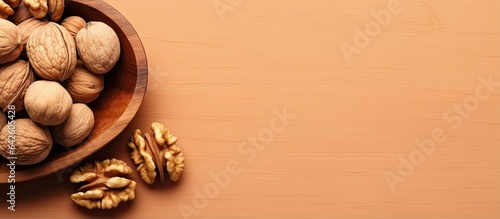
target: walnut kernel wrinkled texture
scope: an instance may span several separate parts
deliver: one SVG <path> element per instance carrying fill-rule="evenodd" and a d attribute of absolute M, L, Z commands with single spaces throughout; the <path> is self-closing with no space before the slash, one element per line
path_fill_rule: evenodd
<path fill-rule="evenodd" d="M 73 100 L 73 102 L 78 103 L 89 103 L 95 100 L 100 94 L 104 88 L 104 79 L 103 75 L 100 75 L 92 73 L 82 66 L 82 67 L 76 66 L 75 70 L 70 78 L 63 82 L 63 85 L 71 96 Z"/>
<path fill-rule="evenodd" d="M 27 89 L 30 85 L 35 80 L 35 76 L 30 67 L 29 63 L 23 60 L 17 60 L 17 61 L 0 66 L 0 108 L 4 111 L 6 111 L 9 105 L 15 105 L 16 111 L 20 111 L 24 109 L 24 100 L 25 94 Z"/>
<path fill-rule="evenodd" d="M 93 163 L 88 163 L 80 167 L 73 172 L 70 177 L 70 181 L 73 183 L 78 183 L 87 182 L 88 184 L 81 186 L 78 190 L 78 192 L 71 195 L 71 199 L 78 205 L 90 209 L 110 209 L 118 206 L 119 203 L 134 200 L 137 183 L 124 177 L 132 173 L 132 169 L 123 161 L 113 158 L 112 160 L 108 159 L 101 162 L 97 161 Z"/>
<path fill-rule="evenodd" d="M 82 18 L 78 16 L 71 16 L 66 18 L 62 21 L 61 26 L 65 27 L 70 33 L 75 40 L 76 38 L 76 36 L 79 31 L 86 25 L 86 21 Z"/>
<path fill-rule="evenodd" d="M 24 0 L 24 4 L 28 7 L 30 12 L 33 16 L 34 17 L 38 19 L 44 18 L 47 15 L 48 11 L 48 5 L 47 0 Z"/>
<path fill-rule="evenodd" d="M 30 165 L 38 163 L 44 160 L 48 155 L 52 147 L 52 138 L 49 129 L 36 123 L 29 119 L 19 119 L 15 120 L 15 149 L 13 154 L 11 153 L 9 141 L 9 130 L 8 126 L 4 126 L 0 132 L 0 154 L 5 158 L 13 156 L 17 157 L 16 164 L 23 165 Z"/>
<path fill-rule="evenodd" d="M 76 37 L 76 43 L 78 55 L 87 69 L 96 74 L 103 74 L 109 72 L 117 62 L 120 56 L 120 42 L 118 37 L 114 30 L 105 23 L 92 21 L 87 23 L 78 33 Z"/>
<path fill-rule="evenodd" d="M 77 59 L 75 43 L 71 35 L 65 28 L 54 22 L 49 23 L 36 29 L 33 32 L 29 37 L 26 45 L 26 49 L 29 60 L 36 74 L 43 79 L 62 82 L 71 76 L 76 66 L 76 59 Z"/>
<path fill-rule="evenodd" d="M 94 115 L 91 109 L 85 104 L 77 103 L 78 104 L 73 104 L 70 115 L 62 124 L 52 127 L 52 134 L 53 132 L 55 142 L 63 146 L 68 147 L 74 146 L 80 143 L 88 137 L 92 130 L 94 126 Z"/>
<path fill-rule="evenodd" d="M 150 151 L 151 151 L 146 144 L 146 140 L 142 136 L 142 132 L 138 129 L 134 131 L 134 132 L 128 145 L 131 150 L 131 157 L 134 162 L 137 166 L 136 170 L 138 171 L 141 177 L 146 183 L 150 184 L 154 183 L 157 174 L 155 170 L 156 166 Z"/>
<path fill-rule="evenodd" d="M 127 146 L 132 150 L 131 157 L 134 162 L 137 166 L 137 170 L 140 174 L 142 179 L 149 184 L 153 184 L 156 176 L 156 168 L 160 176 L 160 181 L 164 183 L 164 174 L 165 168 L 170 177 L 170 181 L 177 182 L 183 172 L 185 159 L 181 150 L 176 144 L 177 138 L 171 134 L 169 130 L 165 128 L 165 126 L 159 123 L 154 123 L 150 126 L 153 133 L 153 138 L 149 133 L 145 133 L 144 138 L 140 130 L 135 130 Z"/>
<path fill-rule="evenodd" d="M 166 164 L 167 172 L 169 173 L 171 181 L 175 182 L 179 180 L 181 174 L 182 174 L 184 166 L 184 161 L 185 159 L 181 150 L 177 145 L 177 137 L 171 134 L 170 130 L 166 129 L 166 127 L 159 123 L 153 123 L 151 126 L 151 130 L 153 131 L 156 143 L 156 144 L 165 146 L 164 153 L 164 157 L 167 161 Z"/>
<path fill-rule="evenodd" d="M 54 126 L 63 123 L 70 115 L 73 103 L 70 95 L 59 83 L 52 81 L 37 80 L 28 87 L 24 100 L 25 109 L 32 120 L 40 124 L 48 126 Z"/>
<path fill-rule="evenodd" d="M 20 55 L 22 51 L 22 47 L 21 42 L 22 36 L 20 31 L 18 27 L 14 24 L 8 20 L 0 19 L 0 64 L 11 62 L 17 59 Z"/>
<path fill-rule="evenodd" d="M 14 14 L 14 9 L 13 11 L 12 7 L 2 0 L 0 0 L 0 19 L 7 19 L 9 16 Z"/>

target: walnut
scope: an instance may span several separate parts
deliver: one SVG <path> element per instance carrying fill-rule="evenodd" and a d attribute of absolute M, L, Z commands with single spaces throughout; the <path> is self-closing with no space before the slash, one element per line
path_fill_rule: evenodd
<path fill-rule="evenodd" d="M 104 79 L 103 75 L 98 75 L 90 72 L 84 67 L 79 67 L 77 66 L 73 74 L 70 78 L 63 82 L 63 85 L 71 96 L 73 100 L 73 102 L 78 103 L 89 103 L 95 100 L 100 94 L 104 87 Z"/>
<path fill-rule="evenodd" d="M 43 79 L 62 82 L 71 76 L 76 66 L 76 59 L 77 59 L 75 43 L 71 35 L 65 28 L 54 22 L 51 22 L 34 30 L 28 39 L 26 49 L 29 60 L 36 74 Z"/>
<path fill-rule="evenodd" d="M 12 7 L 2 0 L 0 0 L 0 19 L 7 19 L 9 16 L 14 14 L 14 9 L 13 11 Z"/>
<path fill-rule="evenodd" d="M 36 18 L 30 18 L 22 22 L 18 25 L 18 27 L 20 31 L 22 36 L 21 43 L 23 47 L 25 46 L 29 37 L 35 29 L 44 25 L 48 24 L 48 21 L 35 19 Z"/>
<path fill-rule="evenodd" d="M 13 140 L 8 136 L 10 135 L 8 126 L 4 126 L 0 132 L 0 153 L 4 158 L 13 157 L 17 157 L 16 164 L 23 165 L 30 165 L 38 163 L 44 160 L 48 155 L 52 147 L 52 140 L 49 129 L 36 123 L 29 119 L 19 119 L 15 120 L 15 148 L 13 149 L 8 141 Z"/>
<path fill-rule="evenodd" d="M 78 54 L 87 69 L 96 74 L 103 74 L 109 72 L 117 62 L 120 56 L 120 44 L 118 36 L 113 29 L 104 23 L 100 22 L 88 22 L 78 33 L 76 37 L 76 43 Z"/>
<path fill-rule="evenodd" d="M 17 59 L 20 55 L 22 51 L 21 38 L 21 33 L 16 25 L 9 21 L 8 20 L 0 19 L 0 65 L 6 63 L 11 62 Z"/>
<path fill-rule="evenodd" d="M 60 20 L 63 14 L 64 9 L 65 5 L 65 0 L 49 0 L 48 5 L 49 12 L 50 18 L 52 21 L 56 22 Z"/>
<path fill-rule="evenodd" d="M 0 131 L 7 123 L 7 118 L 5 114 L 4 113 L 0 113 Z"/>
<path fill-rule="evenodd" d="M 78 16 L 72 16 L 68 17 L 62 21 L 61 26 L 65 27 L 70 33 L 75 40 L 76 38 L 76 36 L 79 31 L 86 25 L 86 21 L 82 18 Z"/>
<path fill-rule="evenodd" d="M 4 1 L 6 3 L 12 8 L 16 8 L 21 4 L 22 0 L 0 0 L 0 1 Z"/>
<path fill-rule="evenodd" d="M 132 150 L 131 155 L 134 162 L 137 166 L 137 170 L 140 174 L 142 179 L 149 184 L 153 184 L 156 176 L 156 167 L 158 167 L 158 172 L 160 176 L 160 181 L 164 183 L 164 176 L 165 166 L 171 181 L 176 182 L 178 181 L 183 171 L 184 165 L 184 160 L 185 160 L 180 148 L 176 144 L 177 138 L 171 134 L 169 130 L 159 123 L 154 123 L 150 126 L 154 136 L 152 137 L 149 133 L 145 133 L 143 138 L 140 130 L 135 130 L 127 146 Z"/>
<path fill-rule="evenodd" d="M 9 20 L 13 22 L 14 24 L 18 25 L 24 21 L 30 18 L 34 18 L 33 17 L 28 6 L 23 2 L 21 2 L 19 6 L 14 10 L 14 14 L 13 15 L 9 17 Z"/>
<path fill-rule="evenodd" d="M 63 146 L 68 147 L 74 146 L 80 143 L 89 136 L 94 126 L 94 115 L 91 109 L 85 104 L 78 103 L 73 105 L 69 117 L 61 124 L 57 126 L 52 127 L 51 131 L 54 136 L 54 140 L 59 144 Z"/>
<path fill-rule="evenodd" d="M 72 107 L 72 99 L 68 92 L 57 82 L 40 80 L 31 84 L 28 88 L 24 99 L 25 109 L 32 120 L 40 124 L 48 126 L 54 126 L 63 123 L 70 115 Z"/>
<path fill-rule="evenodd" d="M 28 6 L 29 10 L 33 16 L 34 17 L 38 19 L 44 18 L 47 15 L 48 11 L 48 7 L 47 0 L 24 0 L 25 5 Z"/>
<path fill-rule="evenodd" d="M 4 65 L 0 67 L 0 107 L 3 111 L 7 111 L 7 107 L 14 104 L 16 111 L 20 111 L 24 109 L 24 99 L 27 88 L 34 82 L 35 78 L 34 74 L 31 69 L 29 63 L 23 60 L 17 60 L 17 61 L 10 63 Z"/>
<path fill-rule="evenodd" d="M 78 192 L 71 195 L 71 199 L 78 205 L 91 209 L 97 208 L 100 209 L 110 209 L 118 206 L 119 202 L 124 202 L 135 199 L 136 182 L 125 178 L 124 177 L 131 174 L 132 172 L 131 168 L 123 161 L 112 158 L 111 160 L 108 159 L 101 162 L 97 161 L 93 163 L 88 163 L 80 167 L 73 172 L 70 177 L 70 182 L 75 183 L 88 182 L 88 184 L 81 186 L 78 190 Z"/>

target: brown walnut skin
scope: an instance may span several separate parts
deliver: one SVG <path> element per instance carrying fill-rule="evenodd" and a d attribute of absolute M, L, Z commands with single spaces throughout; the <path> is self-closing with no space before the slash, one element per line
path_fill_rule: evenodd
<path fill-rule="evenodd" d="M 39 80 L 30 85 L 27 90 L 24 100 L 25 105 L 25 109 L 31 119 L 40 124 L 47 126 L 54 126 L 63 123 L 70 115 L 73 103 L 70 95 L 58 82 Z"/>
<path fill-rule="evenodd" d="M 22 46 L 21 42 L 22 36 L 20 31 L 17 26 L 8 20 L 0 19 L 0 65 L 3 64 L 14 61 L 19 57 L 22 51 Z"/>
<path fill-rule="evenodd" d="M 77 59 L 75 42 L 71 35 L 65 28 L 54 22 L 51 22 L 34 30 L 32 34 L 29 37 L 26 45 L 26 49 L 29 60 L 36 74 L 43 79 L 62 82 L 71 76 L 76 66 Z"/>
<path fill-rule="evenodd" d="M 34 74 L 31 69 L 29 63 L 23 60 L 17 60 L 17 61 L 0 66 L 0 107 L 3 111 L 7 111 L 8 105 L 14 105 L 16 112 L 20 111 L 24 109 L 24 98 L 27 88 L 34 82 L 35 78 Z"/>
<path fill-rule="evenodd" d="M 13 154 L 11 154 L 9 139 L 10 134 L 8 125 L 3 127 L 0 132 L 0 153 L 4 158 L 13 157 L 17 157 L 16 164 L 23 165 L 30 165 L 38 163 L 44 160 L 48 155 L 52 147 L 52 140 L 49 129 L 36 123 L 29 119 L 19 119 L 15 120 L 15 149 Z"/>

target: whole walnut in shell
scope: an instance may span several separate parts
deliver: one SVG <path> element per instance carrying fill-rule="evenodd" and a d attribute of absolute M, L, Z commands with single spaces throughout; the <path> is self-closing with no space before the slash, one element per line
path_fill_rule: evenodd
<path fill-rule="evenodd" d="M 77 66 L 73 74 L 70 78 L 63 82 L 63 85 L 71 96 L 74 103 L 89 103 L 95 100 L 100 94 L 104 87 L 104 79 L 103 75 L 94 74 L 89 71 L 84 67 L 79 67 Z"/>
<path fill-rule="evenodd" d="M 11 62 L 17 59 L 20 55 L 22 51 L 21 38 L 21 33 L 17 26 L 8 20 L 0 19 L 0 64 Z"/>
<path fill-rule="evenodd" d="M 15 120 L 15 149 L 9 141 L 11 140 L 9 130 L 10 132 L 9 126 L 4 126 L 0 132 L 0 153 L 4 158 L 13 157 L 17 157 L 16 164 L 23 165 L 30 165 L 38 163 L 44 160 L 48 155 L 52 147 L 52 140 L 49 129 L 46 127 L 38 124 L 29 119 L 19 119 Z"/>
<path fill-rule="evenodd" d="M 29 37 L 35 29 L 44 25 L 48 24 L 48 21 L 40 20 L 34 18 L 30 18 L 22 22 L 18 25 L 18 27 L 21 32 L 22 38 L 21 43 L 23 46 L 23 48 L 26 44 Z"/>
<path fill-rule="evenodd" d="M 76 103 L 78 104 L 73 104 L 70 114 L 66 121 L 59 125 L 52 127 L 51 130 L 54 136 L 54 140 L 59 144 L 63 146 L 68 147 L 74 146 L 80 143 L 89 136 L 94 126 L 94 115 L 91 109 L 87 105 L 80 103 Z"/>
<path fill-rule="evenodd" d="M 43 79 L 62 82 L 71 76 L 76 66 L 76 61 L 77 59 L 75 42 L 71 35 L 65 28 L 54 22 L 51 22 L 34 30 L 28 39 L 26 49 L 29 60 L 36 74 Z"/>
<path fill-rule="evenodd" d="M 17 60 L 17 61 L 10 63 L 4 65 L 0 67 L 0 108 L 6 111 L 9 105 L 14 105 L 17 112 L 24 109 L 24 97 L 27 89 L 30 85 L 35 80 L 35 76 L 30 67 L 29 63 L 23 60 Z"/>
<path fill-rule="evenodd" d="M 70 33 L 74 39 L 75 39 L 78 32 L 86 25 L 86 21 L 82 18 L 78 16 L 71 16 L 69 17 L 68 17 L 62 21 L 61 26 L 65 27 Z"/>
<path fill-rule="evenodd" d="M 40 80 L 33 82 L 28 88 L 24 100 L 26 111 L 32 120 L 40 124 L 48 126 L 54 126 L 63 123 L 70 115 L 73 103 L 70 95 L 58 82 Z"/>
<path fill-rule="evenodd" d="M 78 54 L 87 69 L 96 74 L 103 74 L 109 72 L 117 62 L 120 56 L 120 44 L 118 36 L 113 29 L 103 22 L 88 22 L 78 33 L 76 37 L 76 43 Z"/>

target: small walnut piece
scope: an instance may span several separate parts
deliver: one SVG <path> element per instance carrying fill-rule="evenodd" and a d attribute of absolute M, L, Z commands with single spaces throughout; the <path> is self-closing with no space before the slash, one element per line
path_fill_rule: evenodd
<path fill-rule="evenodd" d="M 47 15 L 48 11 L 48 7 L 47 0 L 24 0 L 25 5 L 28 6 L 29 10 L 33 16 L 34 17 L 38 19 L 44 18 Z"/>
<path fill-rule="evenodd" d="M 14 9 L 13 11 L 12 7 L 2 0 L 0 0 L 0 19 L 7 19 L 9 16 L 14 14 Z"/>
<path fill-rule="evenodd" d="M 171 134 L 169 130 L 165 128 L 165 126 L 159 123 L 153 123 L 151 126 L 151 130 L 153 131 L 156 144 L 165 146 L 164 153 L 164 157 L 167 161 L 166 164 L 167 172 L 169 173 L 171 181 L 175 182 L 179 180 L 181 174 L 182 174 L 184 166 L 184 161 L 185 159 L 181 150 L 176 144 L 177 140 L 177 137 Z"/>
<path fill-rule="evenodd" d="M 71 96 L 73 100 L 73 102 L 78 103 L 89 103 L 95 100 L 100 94 L 104 87 L 104 79 L 103 75 L 98 75 L 90 72 L 84 67 L 79 67 L 77 66 L 73 74 L 70 78 L 63 82 L 63 85 Z"/>
<path fill-rule="evenodd" d="M 181 150 L 176 144 L 177 138 L 171 134 L 169 130 L 165 128 L 165 126 L 159 123 L 154 123 L 150 126 L 154 136 L 152 137 L 149 133 L 145 133 L 143 138 L 141 130 L 135 130 L 128 145 L 132 151 L 131 156 L 134 162 L 137 166 L 137 170 L 140 174 L 142 179 L 148 184 L 152 184 L 156 176 L 155 168 L 158 168 L 158 172 L 160 176 L 160 181 L 164 183 L 164 178 L 165 166 L 171 181 L 176 182 L 179 180 L 184 168 L 184 161 L 185 159 Z"/>
<path fill-rule="evenodd" d="M 22 51 L 21 38 L 21 33 L 16 25 L 9 21 L 8 20 L 0 19 L 0 64 L 11 62 L 17 59 L 20 55 Z M 1 5 L 0 10 L 1 12 Z"/>
<path fill-rule="evenodd" d="M 128 145 L 131 150 L 131 157 L 134 162 L 137 166 L 137 170 L 142 178 L 146 183 L 150 184 L 154 183 L 155 178 L 157 174 L 155 170 L 156 166 L 155 162 L 151 153 L 151 150 L 142 136 L 142 132 L 138 129 L 134 131 L 134 132 Z"/>
<path fill-rule="evenodd" d="M 52 132 L 54 136 L 54 140 L 59 144 L 63 146 L 68 147 L 74 146 L 80 143 L 88 137 L 92 130 L 94 126 L 94 115 L 91 109 L 85 104 L 78 103 L 73 105 L 69 117 L 61 124 L 57 126 L 52 127 Z"/>
<path fill-rule="evenodd" d="M 65 28 L 54 22 L 51 22 L 34 30 L 28 39 L 26 46 L 27 55 L 35 73 L 40 77 L 44 79 L 62 82 L 71 76 L 76 66 L 76 59 L 77 59 L 75 43 L 71 35 Z"/>
<path fill-rule="evenodd" d="M 29 119 L 18 119 L 14 120 L 15 124 L 15 150 L 11 150 L 9 142 L 10 131 L 8 126 L 4 126 L 0 132 L 0 154 L 6 159 L 13 156 L 17 157 L 16 164 L 23 165 L 30 165 L 38 163 L 44 160 L 48 155 L 52 147 L 52 140 L 49 129 L 36 123 Z"/>
<path fill-rule="evenodd" d="M 31 84 L 28 88 L 24 99 L 25 109 L 32 120 L 40 124 L 48 126 L 54 126 L 63 123 L 70 115 L 73 103 L 70 95 L 58 82 L 39 80 Z"/>
<path fill-rule="evenodd" d="M 108 159 L 101 162 L 97 161 L 93 163 L 88 163 L 80 167 L 73 172 L 70 177 L 70 181 L 73 183 L 78 183 L 87 182 L 88 184 L 81 186 L 78 190 L 78 192 L 71 195 L 71 199 L 78 205 L 90 209 L 98 208 L 99 209 L 110 209 L 118 206 L 120 202 L 130 201 L 135 199 L 136 182 L 124 177 L 132 173 L 131 169 L 124 161 L 112 158 L 114 159 Z"/>
<path fill-rule="evenodd" d="M 22 0 L 0 0 L 1 1 L 3 1 L 9 5 L 10 7 L 15 8 L 16 8 L 21 4 Z"/>
<path fill-rule="evenodd" d="M 68 17 L 62 21 L 61 26 L 65 27 L 70 33 L 74 39 L 75 39 L 78 32 L 86 25 L 86 21 L 82 18 L 78 16 L 71 16 L 69 17 Z"/>
<path fill-rule="evenodd" d="M 118 36 L 113 29 L 103 22 L 88 22 L 78 33 L 76 37 L 76 43 L 78 54 L 87 69 L 96 74 L 103 74 L 110 71 L 118 61 L 120 54 L 120 44 Z"/>
<path fill-rule="evenodd" d="M 17 61 L 10 63 L 4 65 L 0 67 L 0 107 L 3 111 L 7 111 L 8 105 L 15 105 L 16 111 L 20 111 L 24 109 L 24 99 L 27 88 L 32 84 L 35 79 L 34 74 L 31 69 L 29 63 L 23 60 L 17 60 Z"/>
<path fill-rule="evenodd" d="M 36 18 L 29 18 L 18 25 L 19 30 L 21 31 L 22 38 L 21 43 L 23 46 L 23 48 L 26 44 L 29 37 L 35 29 L 44 25 L 48 24 L 48 21 L 35 19 Z"/>

